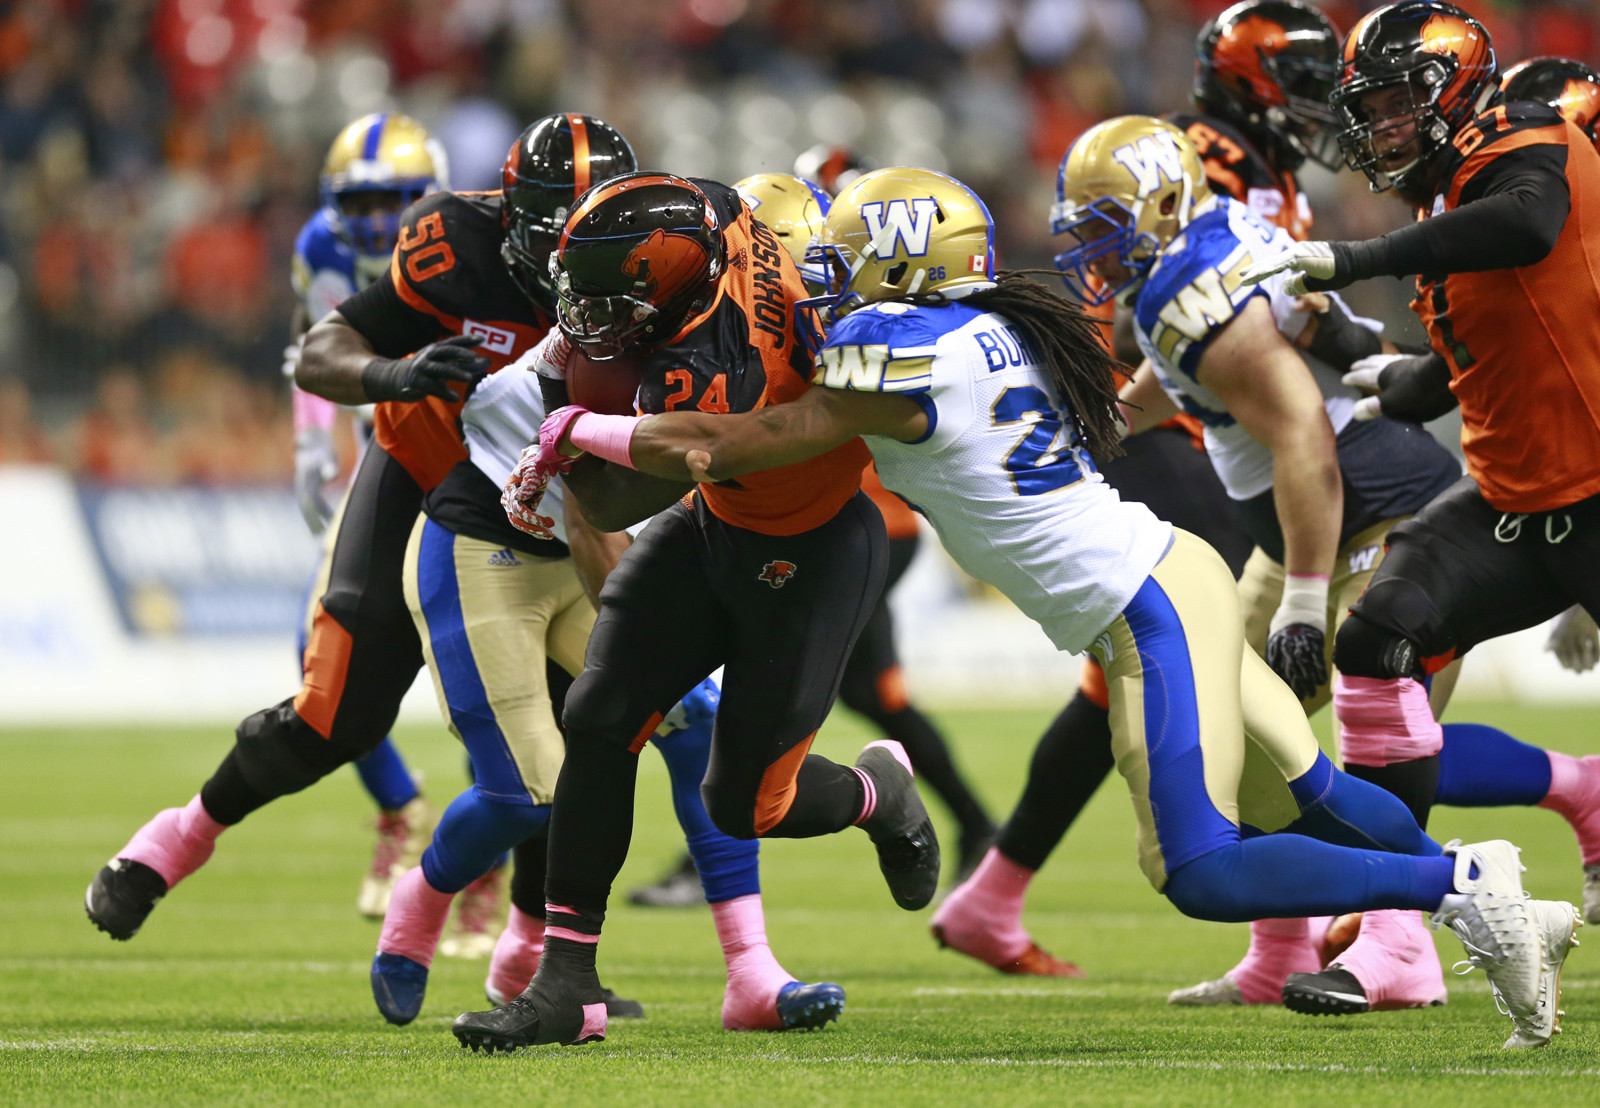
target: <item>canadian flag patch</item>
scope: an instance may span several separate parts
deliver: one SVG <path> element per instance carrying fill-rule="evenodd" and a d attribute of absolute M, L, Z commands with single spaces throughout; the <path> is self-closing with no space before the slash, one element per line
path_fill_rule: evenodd
<path fill-rule="evenodd" d="M 969 256 L 968 272 L 987 273 L 987 254 L 977 254 Z"/>

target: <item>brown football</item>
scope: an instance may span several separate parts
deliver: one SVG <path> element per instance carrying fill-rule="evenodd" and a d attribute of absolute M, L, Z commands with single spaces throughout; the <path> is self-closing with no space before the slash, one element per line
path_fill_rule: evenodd
<path fill-rule="evenodd" d="M 572 403 L 601 414 L 630 415 L 635 413 L 635 398 L 641 382 L 642 364 L 635 353 L 625 351 L 610 359 L 599 361 L 590 359 L 581 348 L 575 348 L 568 361 L 567 368 L 568 395 Z"/>

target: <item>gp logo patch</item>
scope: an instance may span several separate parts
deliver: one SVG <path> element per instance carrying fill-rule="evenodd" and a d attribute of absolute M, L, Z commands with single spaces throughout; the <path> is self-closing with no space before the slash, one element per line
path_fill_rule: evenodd
<path fill-rule="evenodd" d="M 513 352 L 517 338 L 513 332 L 466 318 L 463 322 L 463 334 L 482 339 L 482 349 L 495 354 L 508 355 Z"/>
<path fill-rule="evenodd" d="M 768 584 L 775 589 L 781 588 L 798 571 L 795 564 L 781 560 L 775 560 L 766 564 L 758 576 L 758 580 Z"/>

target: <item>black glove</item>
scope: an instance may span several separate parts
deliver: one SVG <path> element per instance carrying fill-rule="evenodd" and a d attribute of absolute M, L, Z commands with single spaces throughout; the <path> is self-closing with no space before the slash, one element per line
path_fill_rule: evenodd
<path fill-rule="evenodd" d="M 428 345 L 413 355 L 399 359 L 374 358 L 362 371 L 362 387 L 370 402 L 396 401 L 415 402 L 430 396 L 454 402 L 462 396 L 450 387 L 450 381 L 468 384 L 467 393 L 489 372 L 489 360 L 474 350 L 483 340 L 478 336 L 456 336 Z"/>
<path fill-rule="evenodd" d="M 1314 315 L 1316 330 L 1306 349 L 1309 353 L 1331 366 L 1342 371 L 1350 369 L 1356 360 L 1383 353 L 1382 341 L 1379 336 L 1357 322 L 1346 312 L 1338 299 L 1329 296 L 1329 311 Z"/>
<path fill-rule="evenodd" d="M 1285 682 L 1301 700 L 1309 699 L 1328 679 L 1325 655 L 1325 636 L 1323 631 L 1309 624 L 1297 623 L 1285 626 L 1272 635 L 1267 646 L 1266 659 L 1269 665 Z"/>

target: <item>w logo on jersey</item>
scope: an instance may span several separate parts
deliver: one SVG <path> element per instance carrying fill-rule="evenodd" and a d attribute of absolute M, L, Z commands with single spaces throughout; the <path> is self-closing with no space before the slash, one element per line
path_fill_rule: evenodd
<path fill-rule="evenodd" d="M 868 228 L 871 243 L 876 247 L 875 256 L 880 259 L 893 257 L 902 243 L 908 256 L 919 257 L 928 254 L 931 232 L 935 224 L 938 208 L 937 202 L 932 196 L 907 200 L 876 201 L 862 205 L 861 214 Z"/>
<path fill-rule="evenodd" d="M 1162 185 L 1162 179 L 1174 184 L 1182 182 L 1184 176 L 1182 154 L 1174 135 L 1163 130 L 1152 134 L 1141 136 L 1134 142 L 1117 148 L 1111 156 L 1137 180 L 1139 195 L 1145 196 L 1158 190 Z"/>

